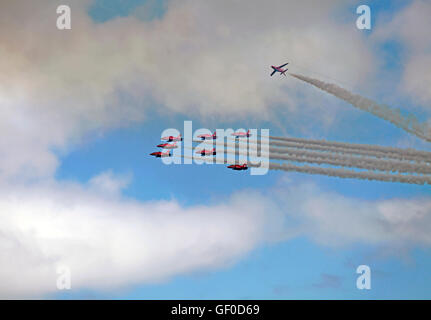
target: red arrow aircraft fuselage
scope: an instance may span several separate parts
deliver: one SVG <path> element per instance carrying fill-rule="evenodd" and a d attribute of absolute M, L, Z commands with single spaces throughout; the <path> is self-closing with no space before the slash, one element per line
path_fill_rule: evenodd
<path fill-rule="evenodd" d="M 200 156 L 212 155 L 216 155 L 216 151 L 214 147 L 212 150 L 208 150 L 204 149 L 200 150 L 197 150 L 196 153 L 202 155 Z"/>
<path fill-rule="evenodd" d="M 159 144 L 156 146 L 162 148 L 167 149 L 171 149 L 178 148 L 178 145 L 177 147 L 176 143 L 171 144 L 167 143 L 161 143 L 163 144 Z"/>
<path fill-rule="evenodd" d="M 204 134 L 198 135 L 198 139 L 199 138 L 202 140 L 217 139 L 216 133 L 215 131 L 212 135 L 210 134 Z"/>
<path fill-rule="evenodd" d="M 165 157 L 171 157 L 172 155 L 169 150 L 165 152 L 157 151 L 159 152 L 154 152 L 150 154 L 150 155 L 154 156 L 158 158 Z"/>
<path fill-rule="evenodd" d="M 235 165 L 230 165 L 226 168 L 228 168 L 238 171 L 245 170 L 249 169 L 248 168 L 247 164 L 237 165 L 239 164 L 233 164 Z"/>
<path fill-rule="evenodd" d="M 179 137 L 170 136 L 166 137 L 162 137 L 161 140 L 164 140 L 168 142 L 182 141 L 183 140 L 181 136 L 181 135 L 181 134 L 177 136 Z"/>
<path fill-rule="evenodd" d="M 246 137 L 250 137 L 251 135 L 250 130 L 246 131 L 248 132 L 236 132 L 231 135 L 234 136 L 237 138 Z"/>
<path fill-rule="evenodd" d="M 271 74 L 272 77 L 276 72 L 278 72 L 282 75 L 285 75 L 286 76 L 285 72 L 289 70 L 288 69 L 284 69 L 282 68 L 288 64 L 289 63 L 286 63 L 280 66 L 273 66 L 272 64 L 271 69 L 272 67 L 273 71 Z"/>

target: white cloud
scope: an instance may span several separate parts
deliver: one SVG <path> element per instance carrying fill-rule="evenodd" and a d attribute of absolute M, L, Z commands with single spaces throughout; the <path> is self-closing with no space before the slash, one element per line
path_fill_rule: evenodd
<path fill-rule="evenodd" d="M 431 200 L 427 198 L 368 201 L 343 196 L 337 193 L 324 190 L 315 185 L 287 181 L 264 194 L 251 190 L 236 193 L 222 204 L 184 207 L 174 201 L 152 201 L 142 202 L 117 196 L 113 197 L 111 192 L 104 193 L 94 187 L 94 181 L 106 176 L 106 172 L 86 185 L 54 182 L 30 187 L 2 186 L 0 191 L 0 289 L 0 297 L 37 297 L 56 292 L 56 266 L 68 266 L 72 271 L 72 289 L 109 290 L 140 284 L 146 284 L 166 280 L 173 276 L 195 271 L 226 267 L 265 242 L 285 241 L 297 236 L 306 236 L 321 245 L 337 247 L 360 243 L 391 248 L 408 248 L 416 245 L 431 246 Z M 121 178 L 117 183 L 113 175 L 109 178 L 112 185 L 122 185 Z"/>
<path fill-rule="evenodd" d="M 376 31 L 375 39 L 379 41 L 392 40 L 396 40 L 402 43 L 405 54 L 401 59 L 406 59 L 400 64 L 404 67 L 402 81 L 399 89 L 417 102 L 422 103 L 424 108 L 428 110 L 431 99 L 431 35 L 429 31 L 431 28 L 431 22 L 430 18 L 431 12 L 431 3 L 428 1 L 416 0 L 397 13 L 393 18 L 382 23 Z"/>
<path fill-rule="evenodd" d="M 394 198 L 385 200 L 369 201 L 347 197 L 337 193 L 323 190 L 312 184 L 302 184 L 283 188 L 278 195 L 283 201 L 289 221 L 288 227 L 293 225 L 297 232 L 303 233 L 322 245 L 343 246 L 358 243 L 395 247 L 408 247 L 414 245 L 431 246 L 431 237 L 428 231 L 431 227 L 431 198 L 417 198 L 410 199 Z"/>
<path fill-rule="evenodd" d="M 122 190 L 128 186 L 132 179 L 131 175 L 122 175 L 118 176 L 113 173 L 112 170 L 108 170 L 108 171 L 100 173 L 98 176 L 93 177 L 89 180 L 89 184 L 92 189 L 100 192 L 104 194 L 111 194 L 113 195 L 120 194 L 121 190 Z"/>
<path fill-rule="evenodd" d="M 141 202 L 114 197 L 109 193 L 103 194 L 93 188 L 92 182 L 87 186 L 71 184 L 53 183 L 31 187 L 2 187 L 0 194 L 0 283 L 0 296 L 8 298 L 15 297 L 39 297 L 44 294 L 56 292 L 56 266 L 68 266 L 72 274 L 72 289 L 86 288 L 104 290 L 140 283 L 153 283 L 181 273 L 224 267 L 235 261 L 263 242 L 276 240 L 280 233 L 280 216 L 269 201 L 257 193 L 237 193 L 222 205 L 181 207 L 176 201 L 157 201 Z"/>

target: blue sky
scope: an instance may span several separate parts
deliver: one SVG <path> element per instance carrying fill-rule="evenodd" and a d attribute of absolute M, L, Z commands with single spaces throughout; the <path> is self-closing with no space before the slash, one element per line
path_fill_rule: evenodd
<path fill-rule="evenodd" d="M 353 220 L 368 209 L 377 210 L 395 199 L 428 202 L 431 192 L 428 186 L 347 179 L 273 171 L 260 177 L 228 170 L 222 165 L 167 165 L 149 156 L 166 128 L 183 129 L 184 121 L 193 120 L 193 128 L 268 128 L 273 136 L 290 136 L 431 150 L 427 144 L 384 121 L 292 78 L 269 78 L 269 65 L 285 61 L 261 61 L 267 58 L 288 60 L 296 73 L 302 71 L 289 56 L 289 49 L 299 58 L 302 37 L 312 45 L 320 44 L 324 49 L 314 55 L 306 49 L 302 58 L 314 76 L 324 75 L 339 82 L 352 84 L 363 95 L 416 114 L 423 120 L 430 115 L 426 105 L 428 97 L 422 91 L 402 90 L 410 85 L 406 70 L 418 52 L 404 35 L 388 36 L 392 21 L 416 2 L 412 1 L 352 1 L 347 5 L 323 5 L 322 15 L 296 39 L 294 25 L 280 28 L 293 43 L 277 43 L 272 47 L 252 47 L 247 62 L 254 63 L 241 82 L 243 65 L 234 60 L 244 53 L 234 45 L 226 50 L 223 36 L 235 30 L 239 35 L 248 24 L 248 10 L 236 20 L 226 17 L 226 24 L 198 31 L 200 20 L 188 17 L 187 12 L 202 12 L 203 19 L 208 12 L 203 4 L 197 6 L 151 0 L 93 0 L 75 21 L 71 33 L 77 40 L 86 27 L 97 35 L 89 47 L 88 59 L 84 49 L 75 49 L 67 61 L 43 52 L 65 69 L 57 70 L 48 62 L 39 69 L 62 79 L 54 95 L 51 90 L 55 86 L 49 81 L 47 99 L 39 98 L 39 88 L 28 94 L 39 115 L 31 121 L 40 121 L 39 131 L 51 129 L 52 133 L 30 136 L 25 147 L 35 153 L 30 168 L 41 175 L 22 178 L 5 165 L 12 173 L 4 179 L 4 186 L 19 190 L 53 188 L 46 199 L 54 208 L 75 203 L 75 193 L 85 201 L 87 191 L 97 205 L 103 202 L 100 216 L 111 206 L 120 208 L 113 221 L 121 221 L 120 215 L 135 205 L 175 203 L 185 212 L 213 208 L 248 210 L 246 206 L 235 206 L 231 196 L 239 194 L 243 201 L 257 193 L 264 203 L 273 202 L 277 209 L 266 207 L 265 221 L 274 221 L 281 213 L 290 236 L 253 242 L 253 235 L 247 241 L 253 244 L 214 263 L 192 265 L 156 277 L 139 275 L 139 263 L 130 267 L 114 262 L 103 271 L 103 282 L 116 284 L 111 288 L 89 280 L 94 274 L 67 255 L 60 261 L 73 264 L 77 270 L 89 272 L 72 290 L 56 291 L 34 284 L 24 295 L 58 299 L 410 299 L 429 299 L 431 256 L 429 241 L 408 236 L 398 239 L 392 225 L 380 227 L 381 221 L 371 216 L 357 220 L 373 230 L 349 224 L 345 227 L 352 235 L 337 229 L 331 242 L 331 230 L 319 229 L 319 223 L 325 224 L 325 217 L 301 216 L 314 203 L 311 198 L 319 198 L 324 206 L 339 208 L 358 208 L 358 213 L 346 212 Z M 257 41 L 280 39 L 280 33 L 272 33 L 271 19 L 266 20 L 244 35 L 244 48 Z M 127 177 L 128 183 L 112 193 L 101 194 L 95 178 L 108 172 L 115 176 L 114 186 L 118 177 Z M 355 30 L 356 6 L 369 3 L 372 11 L 372 31 Z M 372 290 L 356 289 L 356 267 L 363 264 L 371 266 Z M 39 249 L 49 261 L 63 254 L 42 244 Z M 90 61 L 96 68 L 74 74 L 74 58 L 82 65 Z M 192 77 L 182 73 L 186 61 L 210 63 L 196 69 L 190 64 Z M 335 49 L 343 50 L 344 58 L 321 64 Z M 228 73 L 227 85 L 220 87 L 210 79 Z M 114 249 L 101 257 L 98 268 L 115 256 Z M 256 231 L 256 239 L 267 232 L 279 235 L 276 228 Z M 231 83 L 241 86 L 242 81 L 245 89 L 237 88 L 239 99 L 230 91 Z M 176 64 L 157 60 L 157 55 L 179 60 Z M 77 201 L 72 210 L 86 209 L 86 203 Z M 166 47 L 152 51 L 154 42 L 166 43 Z M 106 66 L 102 64 L 105 55 L 115 57 Z M 311 199 L 301 204 L 301 189 Z M 53 107 L 59 101 L 65 101 L 64 110 Z M 175 259 L 181 266 L 186 256 L 176 255 Z M 386 228 L 389 236 L 371 233 Z M 298 234 L 292 228 L 288 223 L 299 223 Z M 138 53 L 122 59 L 123 55 L 135 49 Z M 207 23 L 218 24 L 216 7 L 213 20 Z M 140 36 L 149 47 L 141 49 Z M 170 39 L 169 30 L 180 30 Z M 77 234 L 77 243 L 88 236 Z M 41 235 L 41 243 L 52 235 Z M 96 34 L 105 27 L 111 32 Z M 346 46 L 341 41 L 354 37 Z M 62 204 L 56 204 L 57 190 Z M 145 60 L 145 66 L 133 59 Z M 321 38 L 328 29 L 328 39 Z M 351 24 L 352 30 L 341 30 Z M 130 67 L 123 60 L 132 60 Z M 64 200 L 70 193 L 72 201 Z M 312 10 L 298 6 L 297 10 Z M 132 40 L 121 42 L 130 35 Z M 65 238 L 74 236 L 67 231 Z M 333 70 L 343 70 L 339 75 Z"/>

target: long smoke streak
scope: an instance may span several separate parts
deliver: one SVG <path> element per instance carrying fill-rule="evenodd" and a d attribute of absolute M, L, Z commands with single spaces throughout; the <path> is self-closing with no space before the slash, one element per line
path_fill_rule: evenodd
<path fill-rule="evenodd" d="M 299 149 L 299 150 L 284 149 L 278 148 L 270 148 L 270 158 L 276 158 L 278 154 L 285 153 L 299 157 L 305 157 L 333 161 L 337 161 L 331 164 L 336 165 L 340 165 L 352 167 L 356 167 L 366 169 L 379 170 L 397 172 L 411 172 L 425 174 L 431 173 L 431 166 L 421 163 L 413 163 L 390 159 L 378 159 L 361 156 L 342 155 L 317 152 Z"/>
<path fill-rule="evenodd" d="M 270 145 L 274 146 L 316 150 L 324 152 L 334 152 L 342 154 L 352 154 L 376 157 L 377 158 L 390 158 L 400 160 L 410 160 L 414 161 L 427 162 L 431 163 L 431 152 L 421 151 L 413 149 L 407 149 L 383 147 L 379 146 L 366 145 L 343 143 L 326 141 L 322 144 L 316 143 L 320 140 L 310 140 L 310 144 L 307 139 L 298 139 L 298 141 L 289 141 L 288 138 L 277 137 L 279 140 L 271 140 Z M 261 144 L 257 140 L 249 140 L 250 143 L 254 143 Z M 373 148 L 368 148 L 369 146 Z"/>
<path fill-rule="evenodd" d="M 360 172 L 351 170 L 316 167 L 304 165 L 305 166 L 299 166 L 288 164 L 281 164 L 270 162 L 269 170 L 281 170 L 291 172 L 300 172 L 304 173 L 325 175 L 334 177 L 345 178 L 352 178 L 368 180 L 372 180 L 390 182 L 397 182 L 415 184 L 423 185 L 426 184 L 431 184 L 431 177 L 425 176 L 406 175 L 396 174 L 379 173 L 371 172 Z"/>
<path fill-rule="evenodd" d="M 416 150 L 411 148 L 407 149 L 390 147 L 373 145 L 365 144 L 357 144 L 341 142 L 335 142 L 324 140 L 317 140 L 300 138 L 282 137 L 269 136 L 270 140 L 274 140 L 290 142 L 294 145 L 296 144 L 301 146 L 306 145 L 314 145 L 339 148 L 341 151 L 346 149 L 354 151 L 359 150 L 369 151 L 376 152 L 372 155 L 387 155 L 390 157 L 397 157 L 404 156 L 403 159 L 412 159 L 410 160 L 420 159 L 431 162 L 431 152 Z M 276 141 L 270 142 L 272 143 Z"/>
<path fill-rule="evenodd" d="M 370 180 L 390 182 L 397 182 L 422 185 L 427 184 L 431 184 L 431 177 L 425 176 L 406 175 L 396 174 L 365 172 L 360 172 L 351 170 L 327 168 L 308 166 L 307 165 L 301 166 L 286 164 L 282 164 L 271 162 L 269 162 L 269 170 L 281 170 L 291 172 L 297 172 L 304 173 L 325 175 L 333 177 L 346 178 L 354 178 L 366 180 Z M 214 159 L 214 162 L 220 164 L 227 164 L 232 162 L 226 159 L 222 161 Z M 205 158 L 199 157 L 191 157 L 183 155 L 179 157 L 193 159 L 203 159 Z M 248 163 L 248 166 L 253 167 L 259 167 L 259 165 Z"/>
<path fill-rule="evenodd" d="M 362 110 L 372 113 L 374 115 L 390 122 L 398 127 L 403 129 L 408 132 L 413 134 L 422 139 L 431 142 L 430 129 L 426 124 L 420 123 L 417 120 L 412 114 L 407 117 L 403 116 L 399 110 L 393 110 L 385 105 L 381 105 L 369 99 L 356 94 L 354 94 L 345 89 L 334 84 L 328 83 L 302 75 L 290 73 L 290 75 L 298 79 L 313 85 L 318 88 L 339 98 Z"/>
<path fill-rule="evenodd" d="M 324 164 L 354 168 L 394 172 L 406 173 L 431 174 L 431 166 L 387 159 L 382 160 L 364 157 L 342 156 L 335 154 L 322 153 L 305 150 L 298 150 L 275 148 L 269 148 L 270 154 L 262 154 L 259 156 L 266 156 L 270 159 L 284 160 L 296 162 L 302 162 L 319 164 Z M 237 149 L 235 144 L 225 143 L 222 146 L 235 148 L 235 150 L 223 150 L 224 154 L 241 155 L 250 155 L 245 149 Z M 203 157 L 203 159 L 207 160 L 212 158 Z M 282 155 L 285 153 L 289 155 Z"/>
<path fill-rule="evenodd" d="M 431 164 L 431 159 L 418 154 L 417 155 L 397 154 L 398 153 L 385 152 L 366 150 L 347 148 L 340 147 L 336 146 L 329 146 L 310 144 L 299 143 L 295 142 L 273 141 L 272 140 L 271 145 L 281 147 L 289 147 L 299 149 L 305 149 L 316 150 L 327 153 L 330 152 L 343 154 L 350 155 L 358 155 L 369 156 L 374 157 L 379 159 L 388 158 L 399 160 L 405 160 L 423 162 L 430 162 Z"/>
<path fill-rule="evenodd" d="M 408 149 L 409 154 L 399 154 L 395 152 L 396 148 L 390 148 L 393 150 L 387 152 L 375 151 L 364 149 L 353 150 L 352 148 L 339 146 L 329 146 L 296 142 L 280 141 L 271 141 L 269 146 L 275 146 L 279 148 L 270 147 L 270 151 L 276 153 L 299 153 L 295 149 L 303 150 L 304 149 L 315 150 L 320 151 L 320 156 L 323 157 L 329 155 L 333 156 L 335 153 L 347 155 L 360 155 L 370 157 L 374 157 L 378 159 L 387 159 L 404 160 L 422 162 L 427 162 L 431 163 L 431 152 L 417 151 L 419 153 L 415 154 L 415 149 Z M 216 141 L 215 145 L 222 145 L 235 148 L 237 144 L 233 143 Z M 202 143 L 214 144 L 212 141 L 206 141 Z M 427 168 L 427 164 L 420 164 L 425 168 Z M 250 143 L 256 143 L 256 141 L 250 141 Z M 346 143 L 341 143 L 344 145 L 349 145 Z M 424 156 L 429 153 L 428 157 Z M 195 141 L 199 143 L 203 141 Z M 404 151 L 407 149 L 399 149 Z M 375 159 L 369 158 L 372 160 L 377 160 Z M 302 139 L 306 141 L 308 139 Z"/>
<path fill-rule="evenodd" d="M 297 150 L 288 152 L 288 155 L 272 152 L 273 149 L 278 150 L 275 148 L 270 148 L 269 159 L 286 160 L 296 162 L 302 162 L 319 164 L 324 164 L 354 168 L 373 170 L 407 173 L 414 173 L 427 174 L 431 173 L 431 166 L 408 163 L 400 161 L 371 159 L 363 157 L 354 157 L 334 155 L 329 155 L 303 150 Z M 237 154 L 247 155 L 247 151 L 238 150 L 234 151 L 226 150 L 224 152 L 228 154 Z"/>

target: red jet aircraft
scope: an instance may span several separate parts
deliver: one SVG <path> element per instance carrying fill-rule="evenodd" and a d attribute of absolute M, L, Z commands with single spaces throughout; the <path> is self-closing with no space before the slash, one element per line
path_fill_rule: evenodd
<path fill-rule="evenodd" d="M 230 165 L 226 168 L 229 168 L 237 171 L 246 170 L 248 169 L 247 163 L 246 165 L 245 163 L 241 165 L 238 164 Z"/>
<path fill-rule="evenodd" d="M 212 150 L 208 150 L 204 149 L 200 150 L 197 150 L 196 153 L 202 155 L 200 156 L 212 155 L 216 155 L 216 151 L 214 147 Z"/>
<path fill-rule="evenodd" d="M 236 132 L 231 135 L 234 136 L 237 138 L 246 137 L 250 137 L 251 135 L 250 131 L 249 129 L 246 133 L 244 132 Z"/>
<path fill-rule="evenodd" d="M 285 72 L 289 70 L 287 68 L 285 69 L 281 69 L 289 63 L 286 63 L 282 65 L 277 67 L 278 66 L 272 66 L 270 67 L 274 70 L 273 71 L 271 74 L 272 77 L 276 72 L 280 72 L 281 75 L 285 75 L 286 76 Z"/>
<path fill-rule="evenodd" d="M 177 142 L 170 144 L 169 143 L 165 143 L 157 145 L 157 147 L 163 148 L 166 149 L 171 149 L 178 148 L 177 144 L 175 143 Z"/>
<path fill-rule="evenodd" d="M 217 139 L 216 133 L 215 131 L 212 135 L 210 134 L 204 134 L 198 135 L 198 139 L 199 138 L 202 140 L 215 139 L 213 140 Z"/>
<path fill-rule="evenodd" d="M 157 151 L 159 152 L 154 152 L 150 154 L 150 155 L 154 156 L 158 158 L 167 157 L 171 157 L 172 155 L 170 151 L 163 152 Z"/>
<path fill-rule="evenodd" d="M 166 137 L 162 137 L 161 140 L 166 140 L 168 142 L 182 141 L 184 139 L 180 136 L 182 135 L 180 133 L 178 137 L 170 136 Z"/>

